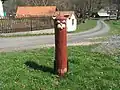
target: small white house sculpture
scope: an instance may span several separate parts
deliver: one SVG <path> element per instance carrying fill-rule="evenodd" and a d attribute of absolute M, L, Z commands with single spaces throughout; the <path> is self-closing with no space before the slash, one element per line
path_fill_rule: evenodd
<path fill-rule="evenodd" d="M 3 5 L 1 0 L 0 1 L 0 17 L 4 17 Z"/>
<path fill-rule="evenodd" d="M 66 22 L 67 26 L 67 32 L 72 32 L 76 30 L 77 26 L 77 20 L 75 14 L 75 12 L 73 11 L 59 11 L 55 12 L 55 13 L 53 17 L 54 20 L 56 17 L 56 16 L 60 15 L 60 14 L 65 16 L 67 18 Z"/>

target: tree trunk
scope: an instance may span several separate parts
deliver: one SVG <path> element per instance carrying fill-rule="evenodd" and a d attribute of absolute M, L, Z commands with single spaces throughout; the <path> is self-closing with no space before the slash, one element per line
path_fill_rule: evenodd
<path fill-rule="evenodd" d="M 119 16 L 120 8 L 120 1 L 118 0 L 117 1 L 117 20 L 119 20 Z"/>

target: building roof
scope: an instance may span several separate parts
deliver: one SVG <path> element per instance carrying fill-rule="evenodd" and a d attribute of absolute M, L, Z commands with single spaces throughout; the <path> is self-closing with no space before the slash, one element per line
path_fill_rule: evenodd
<path fill-rule="evenodd" d="M 106 17 L 111 16 L 107 13 L 98 13 L 99 16 Z"/>
<path fill-rule="evenodd" d="M 56 6 L 19 6 L 17 9 L 16 16 L 19 17 L 26 17 L 30 16 L 34 17 L 35 16 L 53 16 L 56 11 Z"/>
<path fill-rule="evenodd" d="M 73 11 L 56 11 L 54 15 L 54 16 L 63 15 L 67 17 L 69 17 L 73 14 L 75 14 L 75 12 Z"/>

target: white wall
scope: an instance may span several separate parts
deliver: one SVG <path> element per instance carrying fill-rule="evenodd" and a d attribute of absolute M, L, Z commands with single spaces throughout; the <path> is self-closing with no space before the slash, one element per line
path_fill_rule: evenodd
<path fill-rule="evenodd" d="M 77 26 L 77 20 L 74 14 L 69 18 L 67 18 L 67 32 L 71 32 L 76 30 Z M 72 25 L 72 19 L 74 19 L 74 25 Z"/>
<path fill-rule="evenodd" d="M 3 5 L 1 0 L 0 1 L 0 17 L 3 17 L 4 16 Z"/>
<path fill-rule="evenodd" d="M 98 15 L 101 16 L 106 16 L 107 17 L 111 15 L 107 14 L 107 12 L 101 13 L 98 12 Z"/>

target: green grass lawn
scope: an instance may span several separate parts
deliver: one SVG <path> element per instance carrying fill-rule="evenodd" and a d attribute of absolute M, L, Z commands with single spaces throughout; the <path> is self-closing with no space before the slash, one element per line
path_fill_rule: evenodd
<path fill-rule="evenodd" d="M 18 52 L 0 53 L 0 90 L 120 90 L 120 58 L 119 61 L 115 57 L 115 56 L 106 55 L 98 53 L 92 52 L 90 50 L 94 47 L 92 46 L 78 46 L 76 47 L 70 47 L 69 46 L 68 51 L 69 71 L 65 76 L 64 78 L 58 78 L 58 76 L 53 74 L 54 51 L 54 49 L 52 48 L 47 48 Z"/>
<path fill-rule="evenodd" d="M 78 26 L 76 31 L 74 32 L 81 32 L 94 28 L 97 24 L 97 20 L 86 20 L 86 23 L 80 23 Z"/>
<path fill-rule="evenodd" d="M 37 36 L 50 35 L 55 35 L 52 33 L 45 33 L 41 34 L 37 33 L 39 34 L 25 34 L 21 35 L 23 34 L 19 35 L 21 34 L 16 35 L 18 34 L 14 35 L 0 35 L 0 38 L 7 38 L 20 37 L 24 37 L 33 36 Z"/>
<path fill-rule="evenodd" d="M 111 28 L 109 34 L 112 35 L 117 35 L 115 34 L 120 35 L 120 21 L 112 20 L 110 21 L 106 21 L 106 22 L 110 27 Z"/>

